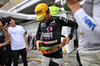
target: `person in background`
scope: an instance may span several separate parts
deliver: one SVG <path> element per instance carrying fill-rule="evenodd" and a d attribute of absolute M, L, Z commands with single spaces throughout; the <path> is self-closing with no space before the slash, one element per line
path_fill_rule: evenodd
<path fill-rule="evenodd" d="M 99 32 L 100 28 L 100 14 L 99 16 L 100 12 L 100 8 L 99 10 L 100 4 L 100 0 L 86 0 L 84 4 L 87 4 L 85 5 L 84 5 L 83 4 L 83 8 L 81 8 L 77 0 L 66 0 L 66 1 L 69 6 L 69 7 L 71 10 L 77 23 L 78 23 L 80 30 L 79 45 L 79 51 L 78 51 L 81 61 L 82 65 L 85 66 L 100 66 L 100 30 Z M 90 8 L 87 8 L 89 5 Z M 87 6 L 87 7 L 84 7 L 85 6 Z"/>
<path fill-rule="evenodd" d="M 15 21 L 13 17 L 9 17 L 11 18 L 10 24 L 9 22 L 10 26 L 8 29 L 9 37 L 10 39 L 11 37 L 11 46 L 12 54 L 13 62 L 14 66 L 18 66 L 18 63 L 19 55 L 23 56 L 22 57 L 22 61 L 23 59 L 24 66 L 28 66 L 27 61 L 27 51 L 29 51 L 29 48 L 26 36 L 25 37 L 25 32 L 23 27 L 19 25 L 17 25 L 16 26 Z"/>
<path fill-rule="evenodd" d="M 56 5 L 53 0 L 50 5 L 52 6 L 49 6 L 50 14 L 53 16 L 57 16 L 57 12 L 62 10 L 58 7 Z"/>
<path fill-rule="evenodd" d="M 2 66 L 6 65 L 8 58 L 8 56 L 6 52 L 6 49 L 5 44 L 6 46 L 9 42 L 10 44 L 10 41 L 8 41 L 8 31 L 6 29 L 8 25 L 8 23 L 6 21 L 5 24 L 2 18 L 0 18 L 0 66 Z"/>
<path fill-rule="evenodd" d="M 68 44 L 69 42 L 73 37 L 76 31 L 78 26 L 77 23 L 74 22 L 63 17 L 53 16 L 50 15 L 49 6 L 48 8 L 47 4 L 43 3 L 39 3 L 35 8 L 35 12 L 37 16 L 36 18 L 36 22 L 37 21 L 41 20 L 40 21 L 37 32 L 36 37 L 36 42 L 37 50 L 41 51 L 40 50 L 42 49 L 39 48 L 39 44 L 43 43 L 41 42 L 47 42 L 43 44 L 46 46 L 44 47 L 49 47 L 59 45 L 61 42 L 61 35 L 62 27 L 65 26 L 71 27 L 71 30 L 69 35 L 67 35 L 69 36 L 64 38 L 65 43 L 64 41 L 63 44 Z M 64 66 L 64 61 L 63 56 L 62 49 L 59 49 L 59 50 L 53 53 L 49 54 L 43 54 L 42 59 L 41 66 Z M 52 62 L 53 64 L 50 63 Z"/>
<path fill-rule="evenodd" d="M 32 49 L 36 50 L 36 45 L 35 36 L 34 34 L 32 41 L 33 46 Z"/>
<path fill-rule="evenodd" d="M 28 35 L 27 40 L 30 47 L 32 36 Z"/>

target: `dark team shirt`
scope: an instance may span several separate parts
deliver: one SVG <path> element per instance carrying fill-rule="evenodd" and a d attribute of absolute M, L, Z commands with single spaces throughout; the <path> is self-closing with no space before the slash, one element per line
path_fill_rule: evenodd
<path fill-rule="evenodd" d="M 36 36 L 36 40 L 40 40 L 41 38 L 42 41 L 46 41 L 46 42 L 50 41 L 57 40 L 57 42 L 50 44 L 45 44 L 46 47 L 51 46 L 53 46 L 61 43 L 61 35 L 62 27 L 64 26 L 71 27 L 71 30 L 69 35 L 68 35 L 70 38 L 71 40 L 72 38 L 75 33 L 78 26 L 76 23 L 70 20 L 63 18 L 65 17 L 61 17 L 55 16 L 57 17 L 53 16 L 52 16 L 47 23 L 41 22 L 43 21 L 40 22 Z M 53 57 L 57 57 L 58 58 L 62 57 L 62 51 L 60 48 L 60 50 L 54 53 L 50 54 L 44 54 L 44 56 Z"/>
<path fill-rule="evenodd" d="M 4 43 L 5 36 L 4 35 L 4 31 L 1 30 L 0 33 L 0 43 Z M 2 51 L 4 47 L 0 47 L 0 51 Z"/>

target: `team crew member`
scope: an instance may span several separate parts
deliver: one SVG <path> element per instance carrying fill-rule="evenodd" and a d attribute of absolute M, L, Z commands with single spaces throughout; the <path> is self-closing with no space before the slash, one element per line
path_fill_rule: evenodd
<path fill-rule="evenodd" d="M 27 61 L 27 54 L 26 50 L 29 51 L 29 48 L 27 40 L 25 34 L 25 32 L 22 26 L 16 25 L 15 22 L 14 18 L 10 17 L 11 19 L 10 23 L 10 27 L 8 28 L 8 32 L 10 36 L 11 40 L 11 47 L 13 60 L 14 66 L 18 66 L 18 63 L 19 55 L 23 56 L 22 57 L 22 61 L 23 59 L 24 66 L 28 66 Z"/>
<path fill-rule="evenodd" d="M 62 10 L 58 7 L 56 5 L 54 2 L 51 2 L 51 6 L 49 7 L 50 13 L 50 15 L 55 16 L 57 16 L 57 12 Z"/>
<path fill-rule="evenodd" d="M 0 66 L 2 66 L 6 64 L 7 60 L 6 47 L 4 47 L 6 43 L 7 44 L 8 37 L 8 33 L 5 29 L 7 26 L 7 22 L 3 27 L 3 24 L 0 19 Z"/>
<path fill-rule="evenodd" d="M 57 45 L 61 43 L 61 31 L 63 26 L 66 26 L 71 27 L 71 30 L 69 35 L 67 35 L 69 36 L 63 39 L 67 41 L 66 42 L 67 45 L 72 38 L 75 33 L 78 26 L 76 23 L 63 17 L 51 16 L 50 13 L 49 9 L 47 5 L 48 4 L 42 3 L 41 3 L 37 5 L 35 9 L 35 12 L 37 16 L 37 20 L 36 18 L 37 21 L 40 20 L 40 22 L 37 32 L 36 36 L 36 40 L 37 50 L 40 50 L 39 45 L 40 43 L 44 41 L 45 42 L 52 42 L 53 40 L 53 43 L 51 43 L 47 44 L 49 43 L 45 44 L 47 43 L 43 44 L 46 46 L 44 47 L 49 47 Z M 57 66 L 59 65 L 64 66 L 64 61 L 62 51 L 62 49 L 59 50 L 53 53 L 49 54 L 43 54 L 42 59 L 42 61 L 41 66 L 51 66 L 49 65 L 53 66 Z M 52 65 L 49 63 L 52 62 L 56 64 Z M 40 39 L 41 37 L 41 41 Z"/>
<path fill-rule="evenodd" d="M 100 28 L 100 14 L 99 16 L 100 12 L 100 8 L 99 10 L 100 4 L 100 0 L 86 0 L 87 3 L 88 1 L 87 6 L 91 4 L 88 4 L 90 3 L 92 4 L 91 7 L 93 8 L 88 8 L 88 9 L 84 11 L 85 7 L 84 9 L 80 7 L 78 1 L 76 0 L 66 0 L 68 5 L 69 5 L 69 7 L 74 15 L 74 17 L 78 24 L 80 28 L 80 35 L 81 35 L 79 39 L 79 51 L 80 49 L 79 54 L 80 58 L 83 66 L 100 66 L 100 30 L 99 32 Z M 89 12 L 89 9 L 93 10 L 89 13 L 92 13 L 92 14 L 87 15 L 87 11 Z M 93 19 L 92 17 L 93 15 Z"/>

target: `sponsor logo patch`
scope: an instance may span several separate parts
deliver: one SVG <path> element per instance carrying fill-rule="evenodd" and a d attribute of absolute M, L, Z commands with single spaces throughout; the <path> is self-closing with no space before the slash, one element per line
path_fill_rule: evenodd
<path fill-rule="evenodd" d="M 93 32 L 96 26 L 96 24 L 94 24 L 86 15 L 83 19 L 85 23 L 85 25 L 86 23 L 88 27 L 91 28 L 91 29 Z"/>

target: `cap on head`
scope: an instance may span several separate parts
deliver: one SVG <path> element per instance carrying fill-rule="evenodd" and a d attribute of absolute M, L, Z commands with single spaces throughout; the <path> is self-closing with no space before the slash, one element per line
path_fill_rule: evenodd
<path fill-rule="evenodd" d="M 35 8 L 36 20 L 37 21 L 42 20 L 45 16 L 46 13 L 48 9 L 48 5 L 44 3 L 42 3 L 38 4 Z"/>

